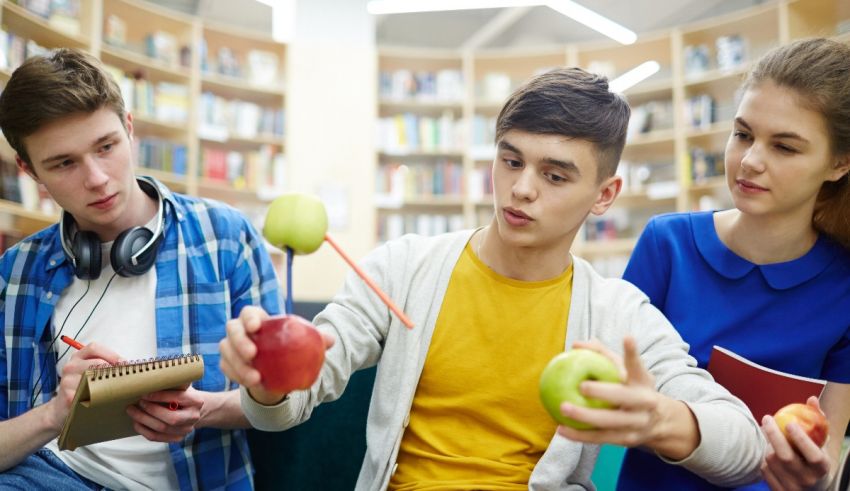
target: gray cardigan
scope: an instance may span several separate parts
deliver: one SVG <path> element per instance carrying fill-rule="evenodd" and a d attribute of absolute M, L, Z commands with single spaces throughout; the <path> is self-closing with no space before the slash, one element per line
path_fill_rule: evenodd
<path fill-rule="evenodd" d="M 283 430 L 306 421 L 316 405 L 340 397 L 353 371 L 378 364 L 366 429 L 367 449 L 356 489 L 385 489 L 395 468 L 395 461 L 423 364 L 451 275 L 472 230 L 432 237 L 406 236 L 377 248 L 361 265 L 416 324 L 409 331 L 356 275 L 349 274 L 343 289 L 314 321 L 319 328 L 334 333 L 338 342 L 329 350 L 319 379 L 310 390 L 294 392 L 277 406 L 262 406 L 242 391 L 242 406 L 251 425 L 265 431 Z M 660 393 L 687 402 L 699 422 L 701 443 L 689 457 L 676 463 L 719 485 L 731 486 L 757 480 L 765 443 L 761 431 L 746 407 L 710 378 L 687 352 L 688 347 L 665 318 L 638 289 L 625 281 L 600 277 L 586 261 L 574 257 L 574 273 L 565 349 L 578 340 L 597 339 L 620 354 L 625 334 L 634 334 L 642 360 L 654 377 Z M 594 489 L 590 478 L 600 447 L 574 442 L 555 434 L 530 477 L 529 490 Z"/>

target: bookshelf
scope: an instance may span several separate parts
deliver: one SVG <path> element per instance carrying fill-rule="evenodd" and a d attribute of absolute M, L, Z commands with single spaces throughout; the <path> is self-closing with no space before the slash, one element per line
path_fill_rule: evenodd
<path fill-rule="evenodd" d="M 464 179 L 464 156 L 467 137 L 463 59 L 455 53 L 437 51 L 397 51 L 385 48 L 379 52 L 378 106 L 377 117 L 377 168 L 375 178 L 375 204 L 377 212 L 377 240 L 382 241 L 412 232 L 430 235 L 465 228 L 464 198 L 467 194 Z"/>
<path fill-rule="evenodd" d="M 649 217 L 659 213 L 731 207 L 723 171 L 723 151 L 732 127 L 736 91 L 752 62 L 774 46 L 807 36 L 831 36 L 850 43 L 850 3 L 839 0 L 776 0 L 725 15 L 657 32 L 641 34 L 635 44 L 625 46 L 605 41 L 519 50 L 510 49 L 440 52 L 439 61 L 462 73 L 463 100 L 453 101 L 452 112 L 458 115 L 465 137 L 461 155 L 464 183 L 461 194 L 452 196 L 449 204 L 432 212 L 455 216 L 462 209 L 463 221 L 456 226 L 473 227 L 488 223 L 492 215 L 489 168 L 494 155 L 493 139 L 495 119 L 505 99 L 516 86 L 540 70 L 561 65 L 579 66 L 612 79 L 643 62 L 653 60 L 661 65 L 658 73 L 623 92 L 633 110 L 627 142 L 618 172 L 624 177 L 624 190 L 613 207 L 602 217 L 591 217 L 575 242 L 574 253 L 589 258 L 604 275 L 620 276 L 637 238 Z M 383 95 L 385 74 L 422 70 L 436 63 L 434 53 L 394 48 L 391 57 L 382 50 L 378 56 L 382 116 L 390 111 Z M 378 212 L 389 216 L 407 213 L 414 203 L 401 201 Z M 376 243 L 412 230 L 397 227 L 392 234 L 379 226 Z M 425 103 L 408 103 L 403 109 L 419 116 L 431 110 Z M 379 153 L 379 172 L 389 158 Z"/>
<path fill-rule="evenodd" d="M 241 208 L 260 229 L 267 203 L 286 188 L 284 119 L 286 67 L 286 46 L 256 33 L 204 21 L 142 0 L 92 0 L 35 2 L 43 11 L 33 11 L 12 0 L 0 0 L 0 21 L 4 43 L 0 43 L 0 87 L 4 86 L 14 68 L 29 56 L 54 48 L 71 47 L 83 49 L 102 59 L 118 82 L 128 108 L 133 115 L 134 142 L 139 174 L 152 175 L 176 191 L 220 200 Z M 0 199 L 0 227 L 16 236 L 24 236 L 58 220 L 58 210 L 42 199 L 21 201 L 21 194 L 34 194 L 26 175 L 14 181 L 13 152 L 0 137 L 0 157 L 4 162 L 4 181 L 22 188 L 12 199 Z"/>

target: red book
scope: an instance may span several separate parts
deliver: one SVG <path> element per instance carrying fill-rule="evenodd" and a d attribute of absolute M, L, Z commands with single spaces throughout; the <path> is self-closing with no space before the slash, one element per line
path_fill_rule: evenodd
<path fill-rule="evenodd" d="M 783 372 L 759 365 L 729 350 L 715 345 L 712 351 L 707 368 L 717 382 L 723 386 L 747 405 L 759 424 L 764 415 L 773 414 L 782 407 L 791 403 L 805 403 L 809 396 L 820 396 L 826 381 L 804 377 Z"/>

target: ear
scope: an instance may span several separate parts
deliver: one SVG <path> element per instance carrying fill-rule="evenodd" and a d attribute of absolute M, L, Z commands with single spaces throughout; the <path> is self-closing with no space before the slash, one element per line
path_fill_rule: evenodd
<path fill-rule="evenodd" d="M 31 177 L 36 183 L 41 184 L 40 180 L 35 173 L 27 163 L 22 160 L 18 154 L 15 155 L 15 160 L 17 167 Z"/>
<path fill-rule="evenodd" d="M 839 180 L 850 172 L 850 153 L 849 153 L 838 158 L 836 164 L 830 172 L 827 180 L 834 182 Z"/>
<path fill-rule="evenodd" d="M 125 116 L 125 125 L 129 140 L 132 141 L 134 135 L 133 122 L 133 118 L 132 114 L 128 111 Z"/>
<path fill-rule="evenodd" d="M 616 198 L 621 192 L 623 182 L 622 177 L 618 175 L 614 175 L 604 180 L 600 185 L 596 201 L 590 211 L 593 215 L 601 215 L 605 213 L 614 202 Z"/>

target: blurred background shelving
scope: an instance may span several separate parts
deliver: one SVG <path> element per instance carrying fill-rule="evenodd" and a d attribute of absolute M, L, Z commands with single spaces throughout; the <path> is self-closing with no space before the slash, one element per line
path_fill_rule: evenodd
<path fill-rule="evenodd" d="M 684 0 L 658 8 L 658 0 L 586 0 L 582 3 L 638 32 L 636 43 L 620 45 L 544 6 L 417 14 L 370 16 L 364 0 L 290 0 L 296 7 L 289 35 L 274 40 L 271 7 L 251 0 L 0 0 L 0 89 L 24 58 L 57 47 L 81 47 L 102 59 L 116 77 L 132 114 L 140 174 L 154 175 L 176 191 L 225 201 L 245 212 L 259 229 L 271 198 L 290 190 L 316 194 L 327 203 L 332 231 L 357 259 L 384 241 L 409 232 L 432 234 L 487 224 L 493 215 L 491 174 L 496 116 L 512 90 L 531 76 L 556 66 L 576 65 L 614 79 L 647 60 L 658 63 L 657 73 L 622 92 L 634 111 L 620 169 L 625 184 L 622 194 L 606 215 L 591 218 L 580 233 L 573 252 L 591 260 L 604 275 L 619 276 L 645 222 L 655 213 L 727 207 L 730 203 L 723 173 L 723 150 L 731 129 L 737 87 L 752 61 L 771 47 L 810 35 L 826 35 L 850 43 L 850 2 L 839 0 Z M 17 171 L 12 150 L 0 137 L 2 192 L 0 199 L 1 248 L 57 220 L 58 209 L 35 183 Z M 295 273 L 301 299 L 328 300 L 341 284 L 347 267 L 324 250 L 299 260 Z"/>
<path fill-rule="evenodd" d="M 0 83 L 5 84 L 13 70 L 27 58 L 58 47 L 76 47 L 100 57 L 119 84 L 128 110 L 133 116 L 134 143 L 138 174 L 154 176 L 176 191 L 228 202 L 247 212 L 257 227 L 262 227 L 263 212 L 269 200 L 284 191 L 286 174 L 284 128 L 286 45 L 268 35 L 206 21 L 157 4 L 134 0 L 47 0 L 38 2 L 1 0 Z M 58 219 L 58 208 L 34 182 L 15 168 L 13 152 L 3 138 L 0 147 L 3 170 L 3 187 L 0 202 L 1 225 L 4 235 L 3 248 Z"/>
<path fill-rule="evenodd" d="M 452 88 L 463 96 L 449 108 L 460 149 L 461 158 L 453 164 L 463 168 L 459 196 L 456 188 L 442 190 L 439 181 L 445 177 L 442 172 L 407 172 L 407 176 L 434 180 L 428 194 L 442 194 L 451 205 L 426 209 L 415 202 L 416 194 L 405 179 L 388 179 L 382 170 L 388 165 L 405 166 L 380 154 L 377 177 L 386 194 L 399 196 L 392 207 L 381 207 L 376 240 L 380 242 L 409 232 L 432 233 L 485 225 L 492 218 L 491 171 L 496 115 L 513 89 L 531 76 L 557 66 L 578 66 L 614 79 L 644 62 L 654 61 L 659 67 L 654 75 L 623 91 L 632 111 L 627 142 L 618 172 L 624 179 L 623 191 L 613 207 L 602 217 L 591 216 L 576 242 L 574 252 L 591 260 L 604 275 L 620 275 L 638 236 L 651 215 L 668 212 L 724 208 L 732 205 L 723 176 L 723 150 L 732 129 L 737 90 L 752 62 L 771 48 L 791 40 L 819 34 L 846 41 L 850 8 L 837 0 L 790 0 L 760 3 L 719 16 L 641 34 L 632 45 L 594 41 L 533 48 L 501 48 L 442 50 L 437 64 L 435 56 L 420 49 L 386 48 L 378 56 L 380 113 L 387 114 L 387 93 L 404 89 L 416 101 L 442 70 L 450 69 L 459 76 Z M 406 122 L 435 115 L 432 105 L 410 104 L 404 107 Z M 380 132 L 379 147 L 401 143 L 405 135 Z M 443 164 L 439 159 L 417 162 L 417 166 L 434 169 Z"/>

